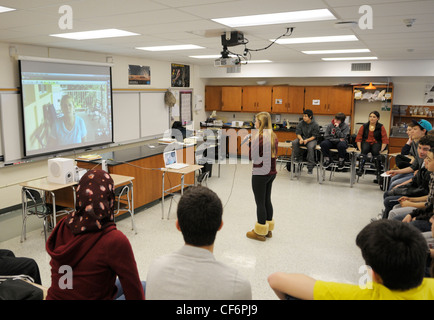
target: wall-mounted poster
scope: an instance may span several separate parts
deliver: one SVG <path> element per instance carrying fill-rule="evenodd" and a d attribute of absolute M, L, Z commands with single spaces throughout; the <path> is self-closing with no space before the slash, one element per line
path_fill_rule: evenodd
<path fill-rule="evenodd" d="M 174 64 L 172 62 L 171 69 L 171 87 L 190 87 L 190 65 Z"/>
<path fill-rule="evenodd" d="M 424 99 L 424 104 L 430 105 L 434 105 L 434 83 L 428 83 L 426 86 L 425 90 Z"/>
<path fill-rule="evenodd" d="M 128 81 L 129 85 L 150 85 L 151 79 L 150 66 L 129 65 L 129 73 L 128 71 L 129 76 Z"/>

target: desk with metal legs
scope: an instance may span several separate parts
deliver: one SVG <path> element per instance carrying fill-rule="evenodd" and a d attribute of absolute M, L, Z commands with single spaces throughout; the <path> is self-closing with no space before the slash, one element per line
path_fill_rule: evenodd
<path fill-rule="evenodd" d="M 56 197 L 55 192 L 62 189 L 67 188 L 72 188 L 73 192 L 74 206 L 75 209 L 75 202 L 76 198 L 75 193 L 75 187 L 78 182 L 73 182 L 66 184 L 58 184 L 49 182 L 46 178 L 42 178 L 21 183 L 20 182 L 22 197 L 22 210 L 23 222 L 25 217 L 27 209 L 27 204 L 24 192 L 25 192 L 25 189 L 31 189 L 44 192 L 48 192 L 51 196 L 52 206 L 52 212 L 53 226 L 57 225 L 56 224 L 56 218 L 57 214 L 56 209 Z M 21 238 L 22 243 L 24 238 L 25 241 L 26 228 L 25 230 L 25 224 L 23 224 Z"/>
<path fill-rule="evenodd" d="M 188 165 L 188 166 L 181 169 L 160 168 L 163 173 L 162 176 L 162 203 L 161 201 L 162 207 L 162 219 L 164 219 L 164 208 L 165 194 L 169 194 L 171 190 L 181 187 L 180 191 L 182 196 L 185 185 L 184 182 L 184 178 L 186 174 L 192 173 L 204 167 L 201 165 L 196 165 L 192 164 L 194 165 Z M 175 186 L 165 189 L 165 174 L 167 173 L 173 173 L 180 174 L 181 176 L 181 183 Z M 167 219 L 169 219 L 170 212 L 172 201 L 171 201 L 169 209 L 167 216 Z M 196 184 L 196 179 L 194 179 L 194 180 Z M 190 184 L 186 186 L 192 185 L 193 184 Z"/>
<path fill-rule="evenodd" d="M 70 203 L 72 210 L 75 210 L 76 204 L 76 187 L 78 183 L 76 181 L 66 184 L 62 184 L 52 183 L 47 180 L 47 178 L 43 178 L 20 183 L 22 195 L 22 211 L 23 221 L 26 214 L 27 207 L 26 206 L 27 204 L 25 198 L 24 189 L 31 189 L 35 190 L 49 193 L 51 195 L 53 227 L 57 224 L 56 197 L 56 191 L 58 191 L 67 188 L 71 188 L 73 193 L 72 198 L 73 202 Z M 131 187 L 131 195 L 132 207 L 131 218 L 133 219 L 134 212 L 133 187 L 133 181 L 134 177 L 125 176 L 116 174 L 110 174 L 114 182 L 114 187 L 124 184 L 128 183 Z M 21 239 L 21 243 L 25 238 L 25 225 L 23 225 Z M 133 221 L 133 228 L 135 231 L 134 219 Z"/>
<path fill-rule="evenodd" d="M 354 186 L 355 180 L 355 169 L 357 157 L 357 152 L 356 154 L 357 149 L 353 147 L 350 147 L 345 151 L 349 154 L 350 158 L 350 187 Z M 320 179 L 320 183 L 325 180 L 325 168 L 323 168 L 323 165 L 324 159 L 322 151 L 321 153 L 320 168 L 322 173 Z M 329 180 L 331 180 L 331 176 L 333 172 L 333 169 L 336 169 L 337 165 L 333 164 L 334 167 L 330 169 L 332 169 Z M 330 149 L 331 152 L 336 152 L 337 154 L 338 150 L 336 149 Z"/>

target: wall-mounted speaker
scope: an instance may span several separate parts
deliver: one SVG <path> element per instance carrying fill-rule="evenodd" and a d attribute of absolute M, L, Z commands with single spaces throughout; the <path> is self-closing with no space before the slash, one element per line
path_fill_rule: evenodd
<path fill-rule="evenodd" d="M 61 184 L 66 184 L 74 182 L 74 177 L 75 169 L 74 160 L 65 158 L 54 158 L 48 160 L 48 174 L 47 179 L 49 182 Z"/>

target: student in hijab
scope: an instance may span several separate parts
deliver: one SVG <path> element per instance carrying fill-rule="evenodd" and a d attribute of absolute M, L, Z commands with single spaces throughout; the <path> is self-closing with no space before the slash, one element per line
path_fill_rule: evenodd
<path fill-rule="evenodd" d="M 144 299 L 144 285 L 140 280 L 136 263 L 130 242 L 124 234 L 116 228 L 114 221 L 114 182 L 107 172 L 100 170 L 91 170 L 82 177 L 76 190 L 76 210 L 63 219 L 58 223 L 47 241 L 46 249 L 51 258 L 52 283 L 48 291 L 47 300 L 61 299 L 66 300 L 105 300 L 117 298 L 118 291 L 123 291 L 126 299 L 139 300 Z M 115 283 L 117 276 L 122 287 L 118 289 Z"/>

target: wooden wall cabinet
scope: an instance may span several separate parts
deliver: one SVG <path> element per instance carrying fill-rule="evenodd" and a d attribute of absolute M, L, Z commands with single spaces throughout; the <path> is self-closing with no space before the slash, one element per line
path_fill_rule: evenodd
<path fill-rule="evenodd" d="M 271 86 L 247 86 L 243 88 L 243 93 L 242 112 L 253 112 L 255 113 L 264 111 L 271 112 L 272 88 Z"/>
<path fill-rule="evenodd" d="M 237 87 L 233 86 L 235 87 L 222 87 L 222 98 L 221 111 L 232 111 L 241 112 L 242 110 L 242 87 Z"/>
<path fill-rule="evenodd" d="M 305 94 L 304 105 L 305 109 L 311 109 L 314 114 L 333 115 L 339 112 L 342 112 L 347 115 L 351 115 L 353 102 L 353 94 L 352 87 L 342 87 L 320 86 L 309 86 L 305 88 Z"/>
<path fill-rule="evenodd" d="M 222 87 L 220 86 L 206 86 L 205 89 L 205 110 L 208 111 L 212 111 L 216 110 L 217 111 L 221 110 L 222 100 Z"/>
<path fill-rule="evenodd" d="M 353 92 L 352 87 L 326 86 L 219 86 L 205 86 L 205 111 L 213 111 L 250 112 L 255 113 L 263 111 L 274 113 L 302 114 L 304 109 L 311 109 L 315 114 L 322 115 L 333 115 L 339 112 L 343 112 L 347 115 L 351 115 L 353 107 Z"/>
<path fill-rule="evenodd" d="M 303 113 L 304 101 L 304 87 L 286 86 L 273 86 L 272 105 L 272 113 L 288 113 L 299 114 Z"/>

